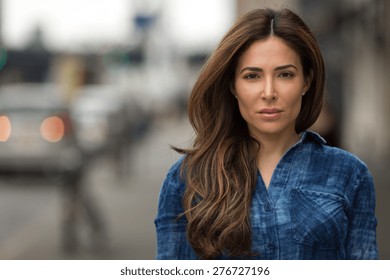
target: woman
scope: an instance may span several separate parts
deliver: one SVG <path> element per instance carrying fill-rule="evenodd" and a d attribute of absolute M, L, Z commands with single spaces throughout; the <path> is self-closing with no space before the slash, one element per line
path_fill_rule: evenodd
<path fill-rule="evenodd" d="M 375 196 L 372 178 L 365 164 L 354 156 L 340 149 L 327 146 L 324 140 L 317 134 L 306 130 L 316 121 L 322 107 L 325 75 L 323 59 L 317 43 L 310 30 L 296 14 L 286 9 L 279 11 L 262 9 L 252 11 L 239 19 L 227 33 L 202 70 L 190 97 L 188 107 L 190 121 L 197 135 L 191 149 L 175 149 L 185 155 L 170 169 L 160 192 L 158 212 L 155 222 L 157 231 L 157 259 L 377 259 L 375 204 Z"/>

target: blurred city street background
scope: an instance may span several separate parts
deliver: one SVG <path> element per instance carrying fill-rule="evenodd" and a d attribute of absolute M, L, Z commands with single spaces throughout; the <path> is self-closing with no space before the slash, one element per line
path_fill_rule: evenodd
<path fill-rule="evenodd" d="M 327 101 L 319 120 L 312 128 L 325 137 L 331 145 L 338 146 L 354 153 L 367 163 L 374 177 L 377 194 L 378 238 L 380 259 L 390 259 L 390 218 L 390 174 L 387 170 L 390 164 L 390 81 L 387 76 L 390 70 L 390 2 L 385 0 L 336 0 L 332 1 L 306 0 L 277 1 L 265 0 L 82 0 L 0 0 L 0 259 L 153 259 L 155 255 L 155 230 L 153 221 L 156 214 L 159 189 L 169 168 L 179 157 L 169 146 L 188 147 L 193 139 L 193 133 L 186 116 L 186 102 L 201 67 L 236 17 L 254 8 L 265 7 L 279 8 L 288 7 L 298 12 L 313 30 L 323 51 L 327 69 L 326 95 Z"/>
<path fill-rule="evenodd" d="M 156 122 L 148 135 L 143 141 L 136 144 L 127 155 L 129 162 L 125 173 L 118 175 L 118 167 L 113 159 L 108 156 L 101 158 L 89 166 L 84 183 L 86 194 L 98 206 L 96 210 L 103 222 L 107 232 L 106 239 L 98 239 L 104 244 L 93 244 L 93 234 L 88 225 L 88 219 L 78 219 L 78 234 L 80 244 L 76 250 L 69 252 L 62 247 L 62 210 L 64 206 L 61 187 L 57 184 L 47 184 L 42 185 L 42 181 L 27 182 L 22 180 L 12 184 L 4 180 L 0 182 L 0 259 L 153 259 L 155 254 L 155 234 L 153 221 L 156 213 L 158 192 L 163 179 L 168 168 L 178 157 L 169 148 L 170 144 L 182 145 L 188 142 L 192 134 L 187 121 L 182 118 L 174 118 L 161 122 Z M 96 245 L 107 247 L 98 249 Z"/>

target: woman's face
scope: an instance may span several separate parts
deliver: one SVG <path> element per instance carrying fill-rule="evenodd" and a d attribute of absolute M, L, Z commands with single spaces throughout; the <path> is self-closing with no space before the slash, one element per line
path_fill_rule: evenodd
<path fill-rule="evenodd" d="M 281 39 L 275 36 L 271 36 L 264 40 L 255 41 L 242 55 L 239 59 L 235 74 L 234 87 L 240 112 L 245 121 L 247 122 L 250 134 L 257 139 L 261 140 L 264 136 L 279 136 L 281 137 L 295 135 L 295 123 L 301 108 L 302 98 L 303 94 L 308 90 L 310 85 L 308 80 L 304 76 L 300 58 L 296 52 L 292 49 Z"/>

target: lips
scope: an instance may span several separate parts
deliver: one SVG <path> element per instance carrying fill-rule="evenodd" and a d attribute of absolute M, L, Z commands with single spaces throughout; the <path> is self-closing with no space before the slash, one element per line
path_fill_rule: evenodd
<path fill-rule="evenodd" d="M 260 114 L 271 114 L 269 115 L 274 114 L 281 113 L 282 111 L 281 109 L 271 108 L 266 108 L 259 111 Z"/>
<path fill-rule="evenodd" d="M 265 121 L 271 121 L 271 122 L 279 120 L 283 111 L 283 110 L 275 108 L 264 108 L 258 112 L 261 118 Z"/>

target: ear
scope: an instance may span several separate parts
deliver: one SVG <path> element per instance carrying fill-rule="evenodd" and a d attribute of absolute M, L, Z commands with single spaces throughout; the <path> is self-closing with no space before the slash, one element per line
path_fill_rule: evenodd
<path fill-rule="evenodd" d="M 313 71 L 311 70 L 308 76 L 305 77 L 305 82 L 304 86 L 303 91 L 304 92 L 306 93 L 309 89 L 310 88 L 313 77 Z"/>

